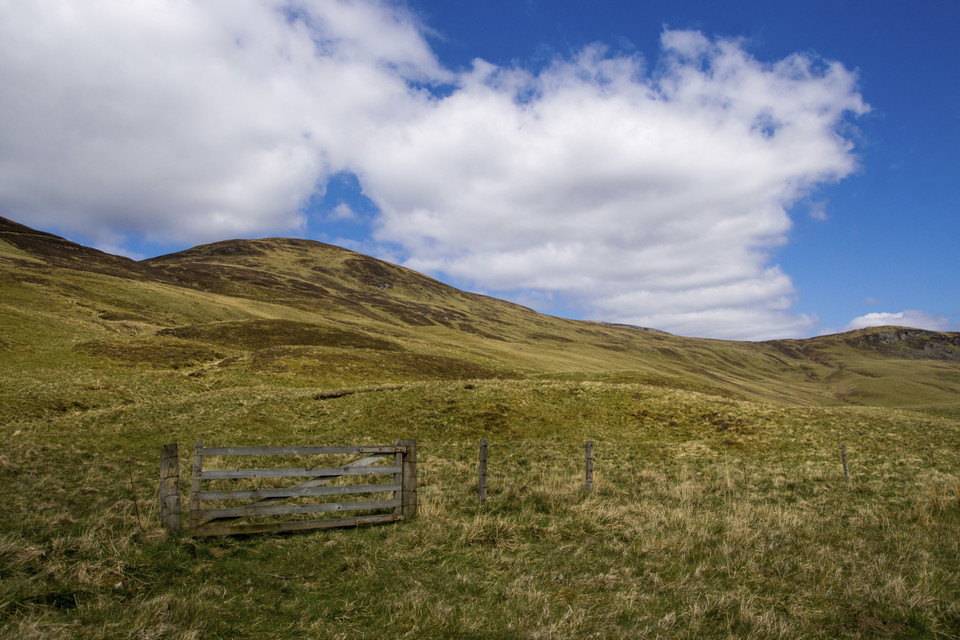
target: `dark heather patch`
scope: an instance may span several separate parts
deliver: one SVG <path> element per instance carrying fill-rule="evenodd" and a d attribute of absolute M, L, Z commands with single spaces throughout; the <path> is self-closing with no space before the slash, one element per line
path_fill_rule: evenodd
<path fill-rule="evenodd" d="M 363 332 L 288 320 L 267 319 L 191 325 L 160 330 L 158 335 L 210 343 L 223 346 L 254 350 L 283 346 L 312 346 L 343 347 L 382 350 L 396 350 L 400 348 L 396 343 L 369 335 Z"/>

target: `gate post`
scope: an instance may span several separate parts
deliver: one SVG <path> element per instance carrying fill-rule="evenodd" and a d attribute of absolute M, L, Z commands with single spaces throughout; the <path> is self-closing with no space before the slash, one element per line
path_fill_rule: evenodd
<path fill-rule="evenodd" d="M 398 444 L 407 448 L 403 455 L 402 472 L 401 513 L 405 519 L 415 516 L 418 510 L 417 491 L 417 455 L 415 439 L 401 439 Z"/>
<path fill-rule="evenodd" d="M 199 527 L 199 514 L 200 506 L 199 493 L 201 489 L 202 457 L 202 443 L 199 438 L 195 444 L 192 462 L 191 487 L 189 506 L 189 516 L 188 520 L 189 532 L 192 537 L 198 535 Z"/>
<path fill-rule="evenodd" d="M 161 449 L 159 496 L 161 523 L 163 527 L 172 533 L 179 533 L 181 529 L 181 506 L 179 486 L 179 471 L 178 444 L 174 442 L 163 445 Z"/>

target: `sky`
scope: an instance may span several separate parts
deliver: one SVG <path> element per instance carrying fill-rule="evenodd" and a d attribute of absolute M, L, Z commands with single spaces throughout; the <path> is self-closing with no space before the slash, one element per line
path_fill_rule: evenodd
<path fill-rule="evenodd" d="M 332 243 L 407 266 L 460 288 L 511 300 L 553 315 L 645 326 L 689 336 L 745 340 L 805 337 L 885 324 L 960 331 L 960 210 L 960 44 L 960 1 L 795 1 L 485 0 L 0 0 L 0 215 L 135 260 L 230 238 L 301 237 Z"/>

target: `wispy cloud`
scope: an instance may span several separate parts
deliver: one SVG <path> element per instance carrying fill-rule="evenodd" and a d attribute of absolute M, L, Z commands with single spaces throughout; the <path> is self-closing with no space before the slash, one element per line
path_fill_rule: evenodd
<path fill-rule="evenodd" d="M 810 204 L 809 214 L 811 219 L 822 222 L 826 222 L 829 218 L 826 207 L 826 202 L 822 201 L 815 201 Z"/>
<path fill-rule="evenodd" d="M 359 217 L 347 203 L 340 203 L 331 210 L 327 217 L 330 221 L 358 221 Z"/>
<path fill-rule="evenodd" d="M 867 111 L 852 73 L 839 64 L 796 55 L 774 62 L 758 62 L 735 40 L 711 40 L 696 31 L 664 31 L 661 58 L 652 63 L 592 46 L 537 73 L 478 61 L 458 75 L 439 64 L 416 17 L 394 3 L 366 0 L 307 3 L 277 0 L 194 3 L 38 2 L 0 5 L 0 213 L 32 223 L 96 234 L 104 245 L 121 246 L 123 234 L 189 243 L 304 228 L 302 205 L 334 173 L 352 171 L 380 210 L 376 239 L 407 265 L 494 293 L 518 290 L 578 307 L 595 318 L 715 337 L 762 338 L 796 335 L 813 330 L 817 319 L 791 312 L 795 288 L 771 257 L 790 232 L 788 209 L 822 183 L 841 179 L 856 168 L 851 143 L 841 135 L 846 117 Z"/>

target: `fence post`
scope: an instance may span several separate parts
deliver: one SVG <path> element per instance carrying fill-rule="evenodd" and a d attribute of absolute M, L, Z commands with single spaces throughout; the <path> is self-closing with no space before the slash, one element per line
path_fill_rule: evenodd
<path fill-rule="evenodd" d="M 487 455 L 488 441 L 485 439 L 480 439 L 478 472 L 479 494 L 479 499 L 482 506 L 487 503 Z"/>
<path fill-rule="evenodd" d="M 847 459 L 845 444 L 841 444 L 841 453 L 843 469 L 846 482 L 849 483 L 850 481 Z"/>
<path fill-rule="evenodd" d="M 199 512 L 200 506 L 199 493 L 201 489 L 202 455 L 202 443 L 199 438 L 195 444 L 192 466 L 188 524 L 190 536 L 196 536 L 199 528 Z"/>
<path fill-rule="evenodd" d="M 403 455 L 403 469 L 401 507 L 401 512 L 405 519 L 411 518 L 417 514 L 418 507 L 417 492 L 417 464 L 416 439 L 404 439 L 400 441 L 400 445 L 406 447 L 406 451 Z"/>
<path fill-rule="evenodd" d="M 163 445 L 161 449 L 159 494 L 161 525 L 170 532 L 178 534 L 181 530 L 181 506 L 179 486 L 179 469 L 178 444 L 174 442 Z"/>
<path fill-rule="evenodd" d="M 586 493 L 591 493 L 593 489 L 593 447 L 594 443 L 591 439 L 586 442 L 585 457 L 585 489 Z"/>
<path fill-rule="evenodd" d="M 403 464 L 404 454 L 398 451 L 394 457 L 394 466 L 400 468 L 394 475 L 394 485 L 400 485 L 400 490 L 394 492 L 394 498 L 399 504 L 394 508 L 393 513 L 400 516 L 403 512 Z M 403 440 L 397 439 L 394 444 L 399 447 L 403 444 Z"/>

